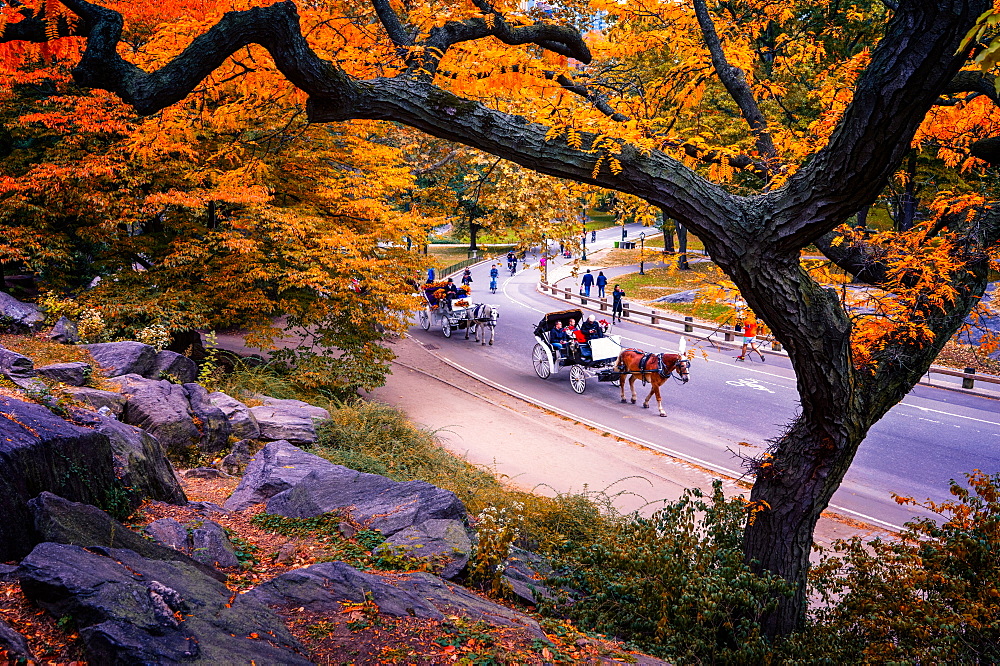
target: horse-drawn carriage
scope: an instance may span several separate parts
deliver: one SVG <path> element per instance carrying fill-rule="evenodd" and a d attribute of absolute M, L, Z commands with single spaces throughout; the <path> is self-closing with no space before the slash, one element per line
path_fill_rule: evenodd
<path fill-rule="evenodd" d="M 433 326 L 440 326 L 443 334 L 446 338 L 451 337 L 453 330 L 470 330 L 473 325 L 470 310 L 474 307 L 468 299 L 468 291 L 466 287 L 457 287 L 459 298 L 451 297 L 447 294 L 443 283 L 426 284 L 419 290 L 425 301 L 425 307 L 418 312 L 418 323 L 425 330 L 429 330 Z"/>
<path fill-rule="evenodd" d="M 564 367 L 568 367 L 570 384 L 575 393 L 582 394 L 586 389 L 587 379 L 595 377 L 601 382 L 609 382 L 618 386 L 621 374 L 615 366 L 622 349 L 620 336 L 609 335 L 584 342 L 571 341 L 560 348 L 553 344 L 550 335 L 557 322 L 566 325 L 571 319 L 578 323 L 582 322 L 583 314 L 581 310 L 567 310 L 545 314 L 534 330 L 536 343 L 532 351 L 532 364 L 537 375 L 542 379 L 546 379 Z"/>
<path fill-rule="evenodd" d="M 471 303 L 468 299 L 469 289 L 464 286 L 457 288 L 458 298 L 449 297 L 443 283 L 426 284 L 419 290 L 425 301 L 425 307 L 417 313 L 418 323 L 424 330 L 428 330 L 433 326 L 440 326 L 444 337 L 449 338 L 455 330 L 465 330 L 467 340 L 470 331 L 474 331 L 476 340 L 486 344 L 488 335 L 488 344 L 493 345 L 499 312 L 495 306 Z"/>

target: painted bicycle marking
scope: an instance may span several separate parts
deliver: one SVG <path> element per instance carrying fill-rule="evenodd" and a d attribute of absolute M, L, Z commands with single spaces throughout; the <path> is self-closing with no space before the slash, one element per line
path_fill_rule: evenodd
<path fill-rule="evenodd" d="M 734 380 L 730 380 L 726 382 L 729 385 L 736 387 L 744 387 L 756 390 L 765 391 L 772 394 L 776 391 L 771 390 L 754 379 L 744 378 L 745 379 Z"/>

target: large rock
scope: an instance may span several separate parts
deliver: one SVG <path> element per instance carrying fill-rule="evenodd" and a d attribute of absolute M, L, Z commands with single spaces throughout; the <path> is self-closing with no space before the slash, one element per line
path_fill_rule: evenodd
<path fill-rule="evenodd" d="M 235 595 L 223 584 L 184 562 L 149 560 L 127 549 L 95 548 L 87 550 L 77 546 L 43 542 L 22 561 L 21 585 L 27 597 L 49 611 L 55 617 L 72 617 L 79 630 L 88 661 L 95 664 L 153 664 L 184 663 L 207 664 L 311 664 L 301 654 L 302 648 L 287 630 L 283 621 L 262 603 L 246 595 Z"/>
<path fill-rule="evenodd" d="M 80 403 L 96 410 L 106 407 L 108 412 L 118 417 L 123 414 L 127 397 L 119 393 L 101 390 L 89 387 L 78 387 L 68 386 L 63 389 L 65 393 Z"/>
<path fill-rule="evenodd" d="M 31 526 L 33 521 L 26 502 L 44 491 L 56 493 L 71 500 L 100 505 L 105 504 L 119 487 L 115 478 L 111 447 L 106 436 L 92 429 L 77 426 L 63 420 L 41 405 L 24 402 L 0 395 L 0 516 L 0 561 L 16 560 L 26 555 L 37 542 Z"/>
<path fill-rule="evenodd" d="M 234 567 L 240 564 L 235 552 L 235 549 L 225 531 L 219 524 L 212 521 L 200 521 L 192 527 L 191 536 L 191 552 L 193 558 L 205 564 L 221 567 Z"/>
<path fill-rule="evenodd" d="M 395 616 L 437 619 L 457 615 L 474 621 L 483 621 L 493 625 L 523 629 L 540 639 L 546 640 L 537 622 L 529 616 L 505 607 L 427 573 L 380 575 L 362 573 L 342 562 L 318 564 L 288 572 L 258 586 L 244 595 L 272 606 L 294 611 L 297 607 L 320 613 L 332 613 L 341 611 L 340 600 L 363 602 L 367 592 L 379 608 L 380 612 Z"/>
<path fill-rule="evenodd" d="M 267 440 L 285 440 L 298 445 L 310 445 L 317 440 L 315 424 L 318 421 L 329 420 L 329 413 L 325 409 L 297 400 L 285 400 L 263 397 L 264 404 L 250 409 L 260 428 L 260 438 Z"/>
<path fill-rule="evenodd" d="M 218 452 L 228 448 L 231 427 L 227 418 L 223 412 L 209 401 L 207 390 L 199 384 L 193 383 L 187 383 L 182 386 L 188 399 L 190 412 L 201 435 L 199 447 L 202 451 L 211 452 Z"/>
<path fill-rule="evenodd" d="M 542 582 L 554 572 L 551 566 L 542 556 L 532 552 L 518 548 L 512 548 L 510 556 L 505 563 L 503 577 L 510 586 L 511 590 L 518 600 L 529 605 L 536 605 L 540 597 L 552 600 L 553 596 L 551 590 Z"/>
<path fill-rule="evenodd" d="M 231 475 L 236 474 L 242 474 L 252 458 L 251 449 L 251 442 L 247 438 L 234 443 L 230 452 L 220 461 L 220 469 Z"/>
<path fill-rule="evenodd" d="M 0 373 L 17 384 L 17 380 L 22 379 L 35 378 L 37 375 L 33 362 L 30 358 L 12 350 L 0 346 Z"/>
<path fill-rule="evenodd" d="M 135 341 L 124 341 L 120 342 L 99 343 L 83 345 L 109 378 L 129 374 L 146 375 L 152 366 L 156 353 L 154 347 Z"/>
<path fill-rule="evenodd" d="M 158 543 L 167 546 L 176 550 L 184 552 L 190 549 L 190 535 L 185 526 L 175 519 L 171 518 L 163 518 L 155 521 L 145 526 L 144 532 Z"/>
<path fill-rule="evenodd" d="M 48 337 L 54 341 L 66 344 L 76 344 L 80 342 L 77 326 L 71 320 L 62 315 L 49 332 Z"/>
<path fill-rule="evenodd" d="M 450 578 L 460 574 L 468 561 L 472 546 L 466 523 L 466 508 L 455 494 L 422 481 L 397 482 L 379 475 L 363 473 L 336 465 L 310 473 L 291 488 L 272 497 L 267 503 L 266 512 L 297 518 L 307 518 L 338 510 L 345 510 L 354 522 L 368 529 L 377 530 L 386 537 L 388 544 L 414 557 L 432 558 L 442 566 L 441 574 Z"/>
<path fill-rule="evenodd" d="M 156 380 L 146 379 L 132 374 L 118 378 L 123 394 L 128 397 L 122 417 L 125 422 L 139 427 L 154 435 L 167 452 L 183 456 L 189 454 L 192 448 L 198 446 L 202 439 L 202 433 L 194 422 L 189 408 L 188 393 L 182 385 L 173 384 L 165 380 Z"/>
<path fill-rule="evenodd" d="M 210 403 L 221 410 L 228 420 L 232 430 L 232 435 L 241 439 L 258 439 L 260 435 L 260 428 L 253 414 L 245 404 L 221 392 L 214 392 L 207 395 Z"/>
<path fill-rule="evenodd" d="M 69 501 L 45 491 L 29 502 L 33 525 L 39 542 L 45 541 L 87 547 L 126 548 L 150 559 L 183 562 L 218 580 L 224 581 L 227 576 L 212 567 L 195 560 L 184 553 L 152 541 L 129 529 L 98 508 L 85 504 Z"/>
<path fill-rule="evenodd" d="M 308 453 L 286 441 L 276 441 L 268 444 L 252 458 L 240 483 L 224 505 L 226 509 L 237 511 L 267 500 L 275 495 L 292 487 L 315 470 L 334 468 L 334 464 L 318 456 Z"/>
<path fill-rule="evenodd" d="M 186 504 L 187 500 L 179 480 L 162 447 L 155 437 L 141 429 L 118 421 L 112 417 L 98 415 L 99 424 L 95 429 L 109 438 L 112 448 L 116 477 L 142 499 L 151 499 L 181 505 Z"/>
<path fill-rule="evenodd" d="M 18 663 L 18 660 L 30 661 L 34 661 L 35 658 L 31 652 L 26 640 L 24 636 L 15 630 L 0 618 L 0 659 L 5 659 L 10 660 L 5 663 Z"/>
<path fill-rule="evenodd" d="M 0 317 L 7 318 L 13 325 L 14 329 L 34 331 L 39 329 L 44 321 L 45 317 L 41 309 L 34 304 L 21 302 L 4 292 L 0 290 Z"/>
<path fill-rule="evenodd" d="M 181 354 L 167 350 L 163 350 L 156 353 L 149 370 L 145 373 L 146 377 L 154 379 L 166 379 L 168 374 L 177 383 L 183 384 L 195 382 L 198 377 L 198 368 L 196 362 Z"/>
<path fill-rule="evenodd" d="M 53 381 L 60 382 L 71 386 L 80 387 L 84 385 L 90 377 L 92 372 L 92 368 L 89 364 L 82 362 L 67 362 L 65 363 L 57 363 L 39 367 L 35 369 L 39 375 Z"/>

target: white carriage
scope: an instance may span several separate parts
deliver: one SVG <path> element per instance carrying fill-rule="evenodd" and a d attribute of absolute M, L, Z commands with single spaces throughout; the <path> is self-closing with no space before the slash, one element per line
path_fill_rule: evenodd
<path fill-rule="evenodd" d="M 599 382 L 609 382 L 618 386 L 620 375 L 614 367 L 622 349 L 620 336 L 614 335 L 593 339 L 585 343 L 571 343 L 562 349 L 555 347 L 550 339 L 550 333 L 556 323 L 561 321 L 564 325 L 571 319 L 581 323 L 583 316 L 582 310 L 565 310 L 546 314 L 541 320 L 534 331 L 536 342 L 532 351 L 532 365 L 537 375 L 542 379 L 546 379 L 564 367 L 568 367 L 570 384 L 575 393 L 582 394 L 586 389 L 588 379 L 596 377 Z"/>

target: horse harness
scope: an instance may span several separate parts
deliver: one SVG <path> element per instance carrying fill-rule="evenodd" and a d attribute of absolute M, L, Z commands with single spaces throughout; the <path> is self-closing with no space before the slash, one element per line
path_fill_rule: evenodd
<path fill-rule="evenodd" d="M 655 372 L 663 379 L 670 379 L 674 368 L 667 369 L 663 361 L 663 354 L 657 354 L 633 348 L 623 350 L 643 355 L 639 362 L 637 371 L 640 376 L 642 385 L 647 385 L 647 374 Z M 655 370 L 650 370 L 646 367 L 650 359 L 655 357 L 657 361 L 657 366 Z M 619 369 L 624 372 L 629 372 L 627 366 Z"/>

